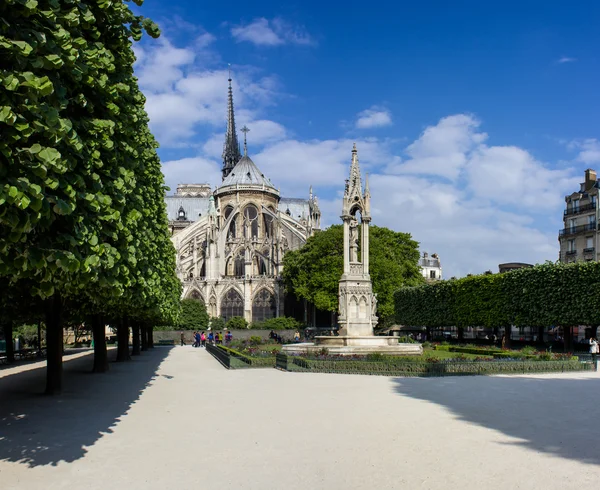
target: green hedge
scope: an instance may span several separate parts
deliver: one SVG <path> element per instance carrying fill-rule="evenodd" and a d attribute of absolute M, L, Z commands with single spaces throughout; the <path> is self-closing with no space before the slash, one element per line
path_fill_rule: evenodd
<path fill-rule="evenodd" d="M 355 360 L 319 360 L 277 354 L 277 367 L 290 371 L 297 371 L 331 373 L 358 374 L 402 376 L 435 376 L 443 376 L 513 374 L 584 371 L 592 371 L 594 366 L 590 363 L 581 363 L 576 360 L 562 361 L 502 361 L 430 362 L 374 362 Z"/>
<path fill-rule="evenodd" d="M 215 346 L 221 350 L 227 353 L 231 357 L 244 363 L 246 366 L 235 363 L 235 367 L 275 367 L 275 357 L 252 357 L 244 354 L 234 349 L 220 345 Z"/>

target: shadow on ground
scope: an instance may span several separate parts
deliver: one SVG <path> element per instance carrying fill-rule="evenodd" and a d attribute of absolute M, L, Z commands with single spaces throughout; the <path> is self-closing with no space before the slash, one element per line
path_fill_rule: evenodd
<path fill-rule="evenodd" d="M 589 464 L 600 465 L 600 446 L 597 435 L 598 420 L 600 416 L 600 378 L 578 377 L 575 373 L 567 376 L 513 377 L 490 377 L 484 376 L 433 378 L 393 378 L 394 390 L 401 395 L 432 402 L 445 407 L 460 420 L 498 431 L 508 436 L 519 439 L 505 444 L 512 444 L 559 457 L 572 459 Z"/>
<path fill-rule="evenodd" d="M 55 465 L 62 461 L 71 462 L 83 457 L 89 447 L 104 435 L 112 433 L 112 428 L 139 398 L 156 377 L 159 366 L 170 352 L 170 347 L 159 347 L 143 353 L 127 363 L 110 363 L 110 371 L 103 374 L 91 374 L 93 356 L 87 356 L 64 363 L 64 393 L 54 397 L 41 396 L 45 383 L 45 368 L 36 369 L 0 378 L 0 461 L 18 462 L 33 467 L 43 465 Z M 113 351 L 109 354 L 113 359 L 117 353 Z"/>

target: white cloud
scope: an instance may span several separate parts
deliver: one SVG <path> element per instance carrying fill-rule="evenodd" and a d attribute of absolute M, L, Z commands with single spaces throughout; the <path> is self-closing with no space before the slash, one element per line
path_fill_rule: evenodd
<path fill-rule="evenodd" d="M 356 122 L 355 124 L 357 128 L 364 129 L 387 126 L 392 124 L 391 113 L 387 109 L 383 109 L 373 106 L 373 107 L 358 113 Z"/>
<path fill-rule="evenodd" d="M 578 161 L 590 165 L 600 163 L 600 140 L 593 138 L 588 138 L 588 139 L 572 141 L 567 145 L 570 150 L 579 150 L 576 159 Z"/>
<path fill-rule="evenodd" d="M 231 28 L 231 35 L 239 42 L 250 42 L 259 46 L 275 46 L 285 44 L 312 45 L 316 43 L 302 26 L 295 26 L 280 18 L 275 18 L 270 21 L 263 17 L 254 20 L 249 24 L 235 26 Z"/>
<path fill-rule="evenodd" d="M 216 183 L 221 181 L 221 177 L 220 164 L 212 160 L 200 157 L 190 157 L 164 162 L 162 164 L 162 168 L 166 184 L 174 192 L 178 184 L 185 183 L 210 183 L 213 187 Z"/>
<path fill-rule="evenodd" d="M 400 144 L 398 139 L 364 138 L 357 141 L 362 172 L 370 171 L 373 224 L 411 233 L 421 244 L 421 250 L 440 254 L 446 277 L 497 269 L 498 263 L 510 261 L 537 262 L 557 259 L 557 232 L 561 225 L 563 197 L 577 188 L 581 171 L 574 168 L 555 169 L 522 147 L 491 145 L 479 119 L 470 114 L 454 114 L 443 118 L 427 127 L 412 142 Z M 221 182 L 220 165 L 226 119 L 227 72 L 210 60 L 220 59 L 209 36 L 190 46 L 175 47 L 165 38 L 159 43 L 142 45 L 135 68 L 145 94 L 152 127 L 162 147 L 184 147 L 177 154 L 185 157 L 163 163 L 167 184 L 173 189 L 183 182 L 209 182 L 213 187 Z M 251 128 L 248 137 L 251 158 L 287 197 L 306 197 L 311 184 L 319 197 L 325 225 L 338 223 L 344 182 L 348 175 L 353 140 L 340 138 L 304 140 L 290 128 L 268 118 L 268 110 L 282 97 L 279 78 L 250 66 L 239 66 L 234 69 L 234 93 L 238 131 L 245 123 Z M 571 167 L 600 162 L 600 141 L 592 138 L 571 142 L 568 147 L 577 154 Z M 386 113 L 385 109 L 373 107 L 367 111 Z M 275 25 L 271 22 L 268 26 L 278 35 Z M 362 112 L 358 117 L 373 115 Z"/>
<path fill-rule="evenodd" d="M 479 144 L 486 140 L 487 134 L 477 131 L 481 123 L 471 115 L 459 114 L 443 118 L 434 126 L 427 127 L 417 140 L 408 146 L 405 151 L 410 158 L 400 165 L 394 165 L 389 168 L 391 173 L 409 173 L 434 175 L 452 180 L 456 180 L 467 161 L 469 152 Z"/>
<path fill-rule="evenodd" d="M 577 59 L 576 58 L 563 56 L 564 57 L 560 57 L 557 61 L 557 63 L 562 64 L 567 63 L 571 63 L 577 61 Z"/>

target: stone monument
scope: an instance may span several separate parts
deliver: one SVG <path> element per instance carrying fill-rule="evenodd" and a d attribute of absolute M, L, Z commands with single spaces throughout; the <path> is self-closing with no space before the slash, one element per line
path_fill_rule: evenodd
<path fill-rule="evenodd" d="M 344 246 L 343 250 L 344 268 L 339 284 L 339 336 L 317 336 L 314 343 L 284 345 L 283 350 L 287 352 L 303 352 L 327 348 L 331 354 L 357 354 L 377 352 L 391 354 L 419 355 L 423 353 L 421 344 L 400 344 L 397 337 L 374 336 L 374 329 L 377 324 L 376 308 L 377 300 L 373 293 L 369 269 L 369 227 L 371 219 L 370 201 L 371 197 L 367 175 L 363 192 L 356 145 L 353 146 L 350 177 L 346 182 L 343 199 L 342 213 Z"/>

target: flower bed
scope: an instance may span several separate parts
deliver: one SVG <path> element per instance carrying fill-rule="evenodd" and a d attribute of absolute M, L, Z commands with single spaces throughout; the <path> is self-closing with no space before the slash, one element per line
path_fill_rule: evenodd
<path fill-rule="evenodd" d="M 251 356 L 222 345 L 218 345 L 217 348 L 235 360 L 241 361 L 242 365 L 238 362 L 234 362 L 229 366 L 234 368 L 253 367 L 275 367 L 275 356 L 271 355 L 272 356 Z"/>

